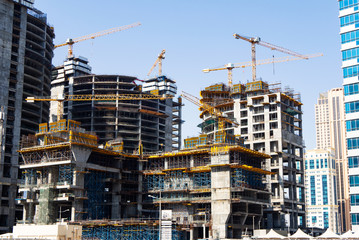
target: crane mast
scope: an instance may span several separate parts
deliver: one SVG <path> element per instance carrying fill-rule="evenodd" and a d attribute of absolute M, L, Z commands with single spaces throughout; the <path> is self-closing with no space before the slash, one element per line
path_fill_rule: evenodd
<path fill-rule="evenodd" d="M 158 63 L 159 76 L 163 75 L 162 74 L 162 60 L 165 59 L 165 54 L 166 50 L 164 48 L 161 53 L 158 56 L 155 62 L 148 73 L 147 76 L 149 76 L 154 68 L 155 68 L 155 67 Z"/>

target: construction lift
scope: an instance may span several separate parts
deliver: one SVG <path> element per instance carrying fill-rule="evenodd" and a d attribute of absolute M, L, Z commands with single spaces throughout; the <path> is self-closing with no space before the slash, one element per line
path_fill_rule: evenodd
<path fill-rule="evenodd" d="M 305 55 L 300 54 L 282 47 L 277 46 L 263 41 L 258 37 L 248 37 L 237 34 L 232 35 L 237 39 L 241 39 L 251 43 L 252 57 L 252 80 L 256 82 L 256 67 L 257 63 L 256 58 L 256 44 L 275 50 L 294 56 L 303 59 L 307 59 L 309 58 Z"/>
<path fill-rule="evenodd" d="M 224 67 L 213 68 L 209 68 L 201 70 L 205 73 L 208 73 L 213 71 L 224 70 L 228 70 L 228 85 L 231 89 L 232 87 L 232 70 L 235 68 L 245 68 L 251 66 L 253 66 L 253 61 L 248 61 L 250 62 L 234 63 L 236 64 L 229 63 L 223 66 Z M 288 56 L 286 57 L 274 58 L 262 60 L 256 60 L 256 66 L 274 63 L 286 62 L 291 61 L 304 59 L 302 57 L 292 56 Z M 319 53 L 318 54 L 306 55 L 302 55 L 305 56 L 305 59 L 313 58 L 323 56 L 323 54 Z"/>
<path fill-rule="evenodd" d="M 217 133 L 216 133 L 219 138 L 221 143 L 225 143 L 225 137 L 226 133 L 225 128 L 225 124 L 226 122 L 236 127 L 240 126 L 239 125 L 238 123 L 231 120 L 227 118 L 227 116 L 216 108 L 210 105 L 203 102 L 198 98 L 188 93 L 182 91 L 181 96 L 196 105 L 199 106 L 201 111 L 207 111 L 212 117 L 217 119 L 218 123 Z M 214 139 L 218 138 L 215 136 Z"/>
<path fill-rule="evenodd" d="M 68 47 L 68 58 L 72 58 L 73 56 L 73 45 L 76 43 L 87 40 L 96 38 L 102 36 L 117 32 L 132 28 L 138 26 L 142 24 L 138 22 L 132 24 L 119 27 L 117 27 L 106 30 L 80 37 L 72 39 L 70 38 L 67 39 L 66 42 L 58 45 L 55 45 L 54 48 L 62 47 L 67 45 Z"/>
<path fill-rule="evenodd" d="M 163 75 L 162 74 L 162 60 L 165 59 L 165 55 L 164 57 L 166 51 L 164 48 L 161 53 L 158 56 L 155 62 L 148 73 L 147 76 L 149 76 L 154 68 L 155 68 L 155 67 L 158 63 L 159 76 Z"/>
<path fill-rule="evenodd" d="M 44 101 L 58 101 L 57 116 L 58 121 L 62 119 L 63 111 L 63 102 L 68 101 L 105 101 L 128 100 L 147 100 L 158 99 L 162 100 L 172 98 L 174 97 L 170 95 L 159 95 L 145 94 L 104 94 L 103 95 L 99 94 L 77 95 L 59 95 L 55 97 L 49 96 L 43 96 L 29 97 L 25 99 L 27 102 Z"/>

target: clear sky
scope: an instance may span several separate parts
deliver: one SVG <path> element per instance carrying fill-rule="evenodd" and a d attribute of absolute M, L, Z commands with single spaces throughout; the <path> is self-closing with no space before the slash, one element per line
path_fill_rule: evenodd
<path fill-rule="evenodd" d="M 288 86 L 301 94 L 303 105 L 303 131 L 307 149 L 315 148 L 314 105 L 320 93 L 342 85 L 342 78 L 338 10 L 338 2 L 334 0 L 303 0 L 299 1 L 285 0 L 180 0 L 134 0 L 130 1 L 118 0 L 35 0 L 35 7 L 47 14 L 49 24 L 54 26 L 56 35 L 55 44 L 63 43 L 67 38 L 74 38 L 115 27 L 127 25 L 136 22 L 141 22 L 141 26 L 83 42 L 74 45 L 74 54 L 84 56 L 88 58 L 95 74 L 115 74 L 135 76 L 139 79 L 144 79 L 162 49 L 166 49 L 166 57 L 163 61 L 163 74 L 177 81 L 178 92 L 184 91 L 199 96 L 199 91 L 208 85 L 220 82 L 227 82 L 227 71 L 203 73 L 201 69 L 221 66 L 228 63 L 246 62 L 251 60 L 250 44 L 242 40 L 237 40 L 231 35 L 235 33 L 252 37 L 258 36 L 264 41 L 304 54 L 323 53 L 324 57 L 259 66 L 257 70 L 257 76 L 270 83 L 281 82 L 283 87 Z M 198 108 L 184 99 L 183 117 L 184 122 L 182 137 L 195 136 L 200 130 L 196 126 L 200 123 Z M 251 68 L 234 70 L 233 77 L 234 83 L 245 83 L 251 79 Z M 257 59 L 287 56 L 284 54 L 257 45 Z M 55 49 L 54 65 L 60 65 L 66 57 L 67 47 Z M 157 74 L 157 67 L 152 73 Z"/>

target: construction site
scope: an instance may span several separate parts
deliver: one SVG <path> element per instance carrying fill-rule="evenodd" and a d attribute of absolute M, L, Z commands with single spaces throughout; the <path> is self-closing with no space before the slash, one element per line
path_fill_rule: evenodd
<path fill-rule="evenodd" d="M 153 154 L 124 154 L 121 142 L 113 142 L 99 146 L 96 135 L 91 134 L 80 127 L 80 123 L 72 120 L 61 120 L 48 124 L 41 124 L 38 133 L 34 136 L 23 137 L 20 151 L 23 161 L 20 167 L 23 173 L 23 179 L 19 189 L 20 196 L 16 199 L 23 207 L 23 224 L 49 225 L 64 221 L 82 228 L 82 238 L 113 239 L 157 239 L 159 232 L 159 212 L 171 210 L 172 239 L 196 239 L 211 236 L 218 238 L 239 238 L 245 230 L 258 226 L 263 219 L 263 212 L 270 204 L 270 194 L 263 180 L 274 173 L 261 169 L 269 155 L 251 150 L 241 146 L 238 138 L 236 143 L 218 143 L 208 144 L 207 136 L 201 135 L 196 142 L 185 140 L 185 147 L 182 151 Z"/>
<path fill-rule="evenodd" d="M 15 201 L 17 222 L 10 237 L 21 239 L 43 236 L 49 239 L 114 239 L 143 240 L 162 239 L 185 240 L 208 239 L 239 239 L 245 236 L 254 236 L 257 229 L 275 229 L 290 233 L 306 227 L 305 214 L 302 119 L 302 105 L 299 94 L 287 87 L 283 89 L 280 83 L 269 83 L 256 76 L 256 67 L 260 65 L 312 58 L 320 55 L 302 55 L 263 41 L 259 38 L 249 38 L 234 33 L 235 38 L 251 43 L 252 61 L 238 64 L 227 64 L 222 67 L 204 69 L 203 73 L 221 70 L 228 71 L 228 82 L 212 84 L 199 91 L 199 97 L 183 92 L 177 97 L 176 81 L 162 74 L 162 61 L 165 57 L 165 48 L 161 52 L 144 80 L 131 76 L 115 74 L 94 74 L 87 58 L 73 55 L 73 44 L 142 25 L 136 23 L 68 40 L 64 44 L 54 45 L 50 49 L 69 46 L 68 55 L 63 64 L 52 68 L 51 89 L 47 86 L 46 91 L 27 93 L 23 96 L 26 101 L 25 107 L 39 107 L 44 116 L 36 124 L 39 128 L 24 132 L 18 142 L 19 148 L 13 158 L 22 157 L 12 167 L 19 170 L 18 191 Z M 182 136 L 184 99 L 199 107 L 201 134 L 183 139 Z M 256 60 L 256 45 L 266 47 L 292 56 L 288 57 Z M 252 67 L 252 79 L 246 83 L 233 83 L 232 74 L 233 69 Z M 155 67 L 159 67 L 157 77 L 149 77 Z M 0 215 L 0 228 L 5 220 L 5 215 Z M 14 4 L 19 8 L 27 10 L 25 5 Z M 53 38 L 53 28 L 49 32 Z"/>
<path fill-rule="evenodd" d="M 22 159 L 20 167 L 22 177 L 17 203 L 23 206 L 23 216 L 14 229 L 14 233 L 29 226 L 41 228 L 45 225 L 68 229 L 77 235 L 69 238 L 96 239 L 238 239 L 248 234 L 253 235 L 255 229 L 275 229 L 292 231 L 305 226 L 303 152 L 301 103 L 298 95 L 288 88 L 282 91 L 280 84 L 269 84 L 259 79 L 245 84 L 232 84 L 231 73 L 227 84 L 221 83 L 209 86 L 200 92 L 200 99 L 183 91 L 177 102 L 173 98 L 177 92 L 176 82 L 162 75 L 136 84 L 137 78 L 119 75 L 93 75 L 86 59 L 71 57 L 54 70 L 51 94 L 58 97 L 27 97 L 28 102 L 51 102 L 50 118 L 53 122 L 40 124 L 36 135 L 22 136 L 20 152 Z M 184 139 L 181 147 L 181 118 L 182 98 L 200 107 L 201 135 Z M 231 72 L 235 65 L 221 69 Z M 156 64 L 162 59 L 164 50 L 157 59 Z"/>

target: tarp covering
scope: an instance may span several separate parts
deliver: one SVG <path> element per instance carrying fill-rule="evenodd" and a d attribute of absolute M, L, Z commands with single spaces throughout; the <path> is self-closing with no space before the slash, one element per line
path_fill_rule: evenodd
<path fill-rule="evenodd" d="M 317 237 L 317 239 L 340 239 L 340 236 L 336 234 L 330 229 L 328 228 L 323 234 Z"/>
<path fill-rule="evenodd" d="M 280 233 L 275 232 L 272 228 L 265 236 L 258 237 L 258 239 L 283 239 L 288 238 L 284 236 L 279 234 Z"/>
<path fill-rule="evenodd" d="M 340 236 L 341 239 L 359 239 L 359 231 L 358 234 L 356 234 L 350 230 L 345 233 L 341 235 Z"/>
<path fill-rule="evenodd" d="M 299 229 L 295 232 L 297 233 L 295 233 L 288 238 L 290 239 L 312 239 L 313 237 L 307 234 L 300 229 Z"/>

